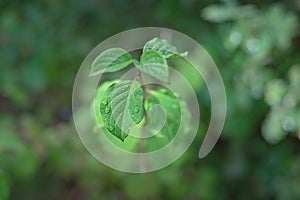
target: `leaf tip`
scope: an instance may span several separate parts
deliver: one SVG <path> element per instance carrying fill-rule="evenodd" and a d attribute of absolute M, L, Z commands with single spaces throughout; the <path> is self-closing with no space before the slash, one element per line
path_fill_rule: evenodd
<path fill-rule="evenodd" d="M 100 72 L 96 73 L 91 71 L 88 76 L 88 77 L 92 77 L 97 75 L 101 73 Z"/>

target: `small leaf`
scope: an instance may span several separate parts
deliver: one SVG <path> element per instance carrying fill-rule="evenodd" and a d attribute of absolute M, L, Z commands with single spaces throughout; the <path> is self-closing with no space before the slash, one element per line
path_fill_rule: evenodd
<path fill-rule="evenodd" d="M 147 52 L 148 51 L 155 51 L 159 53 L 159 54 L 165 58 L 169 58 L 174 57 L 181 56 L 183 57 L 187 55 L 187 52 L 180 54 L 177 51 L 176 47 L 170 44 L 169 43 L 168 41 L 164 39 L 160 39 L 156 37 L 155 38 L 151 40 L 146 43 L 143 49 L 143 53 Z"/>
<path fill-rule="evenodd" d="M 168 77 L 169 73 L 167 63 L 164 57 L 163 57 L 158 53 L 155 51 L 147 51 L 143 53 L 141 57 L 140 64 L 139 62 L 135 60 L 134 63 L 136 67 L 141 69 L 144 72 L 150 75 L 159 80 L 164 82 L 168 82 Z"/>
<path fill-rule="evenodd" d="M 131 129 L 137 124 L 141 122 L 144 116 L 143 100 L 144 94 L 139 83 L 134 81 L 121 81 L 121 82 L 110 85 L 105 92 L 104 96 L 99 103 L 100 103 L 100 112 L 106 129 L 115 136 L 121 140 L 124 141 Z"/>
<path fill-rule="evenodd" d="M 221 5 L 212 5 L 207 7 L 202 10 L 202 17 L 207 20 L 211 22 L 216 22 L 220 23 L 224 22 L 228 20 L 234 19 L 236 14 L 236 8 L 231 6 Z"/>
<path fill-rule="evenodd" d="M 109 72 L 114 72 L 122 69 L 126 67 L 130 64 L 132 63 L 132 58 L 130 54 L 124 50 L 120 48 L 112 48 L 103 52 L 93 61 L 91 70 L 90 75 L 96 75 L 100 73 Z"/>
<path fill-rule="evenodd" d="M 288 88 L 288 86 L 283 80 L 279 79 L 275 79 L 270 81 L 269 81 L 267 85 L 266 84 L 265 95 L 265 101 L 271 106 L 277 106 L 281 104 L 282 100 L 283 100 Z"/>
<path fill-rule="evenodd" d="M 277 109 L 272 109 L 264 121 L 262 128 L 262 134 L 265 139 L 270 143 L 274 144 L 279 142 L 280 141 L 285 137 L 287 133 L 282 127 L 282 121 L 284 114 L 285 114 L 283 109 L 279 108 L 275 108 Z"/>

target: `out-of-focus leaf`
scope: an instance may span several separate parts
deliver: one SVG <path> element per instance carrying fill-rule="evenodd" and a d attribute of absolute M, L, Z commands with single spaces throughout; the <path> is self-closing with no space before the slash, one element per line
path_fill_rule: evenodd
<path fill-rule="evenodd" d="M 278 106 L 282 101 L 286 92 L 287 92 L 287 85 L 284 81 L 280 80 L 276 79 L 278 80 L 273 80 L 269 82 L 268 83 L 266 87 L 265 100 L 270 106 Z"/>
<path fill-rule="evenodd" d="M 290 83 L 292 86 L 298 89 L 299 89 L 300 85 L 300 65 L 295 65 L 291 67 L 288 74 Z"/>
<path fill-rule="evenodd" d="M 1 200 L 5 200 L 8 199 L 9 195 L 9 187 L 5 177 L 4 178 L 4 174 L 0 169 L 0 198 Z"/>
<path fill-rule="evenodd" d="M 219 23 L 235 19 L 240 19 L 252 16 L 256 13 L 254 7 L 250 5 L 244 6 L 238 6 L 234 4 L 230 4 L 226 5 L 213 5 L 209 6 L 202 10 L 202 17 L 207 20 L 213 22 L 217 22 Z"/>
<path fill-rule="evenodd" d="M 282 122 L 283 111 L 280 109 L 275 109 L 271 111 L 267 117 L 262 128 L 262 134 L 265 139 L 270 143 L 277 143 L 285 137 L 287 133 L 283 129 L 281 126 Z"/>

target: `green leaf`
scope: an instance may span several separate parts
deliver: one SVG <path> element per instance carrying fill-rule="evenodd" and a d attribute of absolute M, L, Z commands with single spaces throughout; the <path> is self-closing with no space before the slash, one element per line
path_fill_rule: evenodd
<path fill-rule="evenodd" d="M 104 125 L 100 111 L 100 103 L 104 96 L 105 92 L 109 86 L 115 83 L 117 83 L 121 81 L 119 80 L 112 80 L 114 81 L 109 81 L 102 83 L 100 87 L 98 89 L 97 87 L 96 95 L 93 106 L 96 118 L 97 123 L 101 126 L 105 126 Z"/>
<path fill-rule="evenodd" d="M 203 9 L 201 14 L 203 18 L 211 22 L 220 23 L 230 20 L 245 19 L 243 18 L 251 17 L 255 16 L 257 14 L 254 6 L 250 5 L 241 6 L 236 4 L 217 4 L 215 5 L 211 5 Z"/>
<path fill-rule="evenodd" d="M 274 144 L 279 142 L 280 141 L 285 137 L 287 133 L 282 127 L 282 121 L 283 117 L 285 114 L 285 110 L 284 110 L 281 108 L 275 108 L 277 109 L 272 109 L 264 121 L 262 128 L 262 134 L 265 139 L 270 143 Z"/>
<path fill-rule="evenodd" d="M 237 11 L 235 7 L 223 5 L 212 5 L 207 7 L 202 10 L 202 17 L 207 20 L 211 22 L 217 22 L 219 23 L 224 22 L 231 19 L 234 19 Z"/>
<path fill-rule="evenodd" d="M 290 68 L 288 73 L 289 81 L 291 85 L 292 86 L 296 88 L 298 88 L 300 85 L 300 65 L 295 65 Z"/>
<path fill-rule="evenodd" d="M 127 80 L 129 81 L 122 81 L 118 83 L 114 83 L 108 87 L 104 94 L 104 96 L 100 103 L 100 112 L 106 129 L 115 136 L 121 140 L 124 141 L 131 129 L 137 124 L 141 122 L 144 116 L 143 99 L 144 96 L 142 88 L 138 82 Z"/>
<path fill-rule="evenodd" d="M 150 75 L 159 80 L 164 82 L 168 82 L 168 77 L 169 73 L 167 63 L 165 58 L 155 51 L 147 51 L 143 53 L 141 57 L 140 64 L 138 61 L 134 60 L 134 63 L 136 67 L 141 69 L 144 72 Z"/>
<path fill-rule="evenodd" d="M 96 75 L 100 73 L 109 72 L 114 72 L 122 69 L 126 67 L 132 63 L 132 58 L 130 54 L 124 50 L 120 48 L 112 48 L 103 52 L 93 61 L 91 70 L 90 75 Z"/>
<path fill-rule="evenodd" d="M 283 80 L 279 79 L 276 79 L 269 81 L 266 86 L 265 93 L 265 101 L 271 106 L 276 106 L 280 105 L 283 100 L 285 95 L 287 91 L 288 86 Z"/>
<path fill-rule="evenodd" d="M 187 52 L 180 54 L 177 51 L 176 47 L 170 44 L 169 43 L 168 41 L 164 39 L 160 39 L 156 37 L 155 38 L 151 40 L 146 43 L 143 49 L 143 53 L 147 52 L 148 51 L 155 51 L 159 53 L 159 54 L 165 58 L 169 58 L 174 57 L 181 56 L 183 57 L 187 55 Z"/>
<path fill-rule="evenodd" d="M 150 109 L 154 104 L 159 104 L 165 110 L 167 117 L 164 126 L 160 132 L 162 136 L 166 137 L 169 141 L 173 139 L 177 132 L 179 128 L 181 122 L 182 121 L 180 120 L 185 118 L 187 121 L 189 117 L 187 114 L 188 114 L 188 109 L 184 108 L 182 108 L 185 116 L 181 116 L 181 109 L 179 99 L 173 94 L 169 91 L 165 89 L 159 89 L 161 90 L 154 91 L 149 95 L 147 100 L 145 103 L 145 110 L 146 110 L 148 114 Z M 155 113 L 153 113 L 151 117 L 155 117 Z M 181 99 L 182 105 L 186 105 L 185 104 Z"/>

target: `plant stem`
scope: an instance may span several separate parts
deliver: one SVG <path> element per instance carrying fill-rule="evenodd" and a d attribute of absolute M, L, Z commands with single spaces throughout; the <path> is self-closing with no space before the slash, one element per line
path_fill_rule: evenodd
<path fill-rule="evenodd" d="M 151 94 L 148 91 L 149 89 L 145 87 L 142 76 L 142 72 L 139 68 L 137 77 L 141 78 L 140 79 L 142 89 L 144 93 L 143 104 L 144 114 L 145 118 L 144 125 L 147 125 L 148 123 L 148 114 L 145 108 L 145 103 L 147 99 L 147 94 Z M 148 167 L 148 164 L 145 155 L 141 155 L 140 160 L 140 165 L 141 171 L 147 171 Z M 145 151 L 145 145 L 143 140 L 140 140 L 138 143 L 138 147 L 139 151 L 144 153 Z"/>
<path fill-rule="evenodd" d="M 141 84 L 142 89 L 145 95 L 143 99 L 143 105 L 145 104 L 147 97 L 146 93 L 147 94 L 149 89 L 145 87 L 142 76 L 142 72 L 139 68 L 138 70 L 138 77 L 140 78 Z M 145 125 L 148 124 L 148 115 L 146 111 L 145 106 L 142 107 L 144 108 L 145 117 L 145 123 L 144 123 Z"/>
<path fill-rule="evenodd" d="M 148 94 L 152 94 L 153 92 L 153 90 L 148 88 L 146 88 L 145 92 Z"/>

